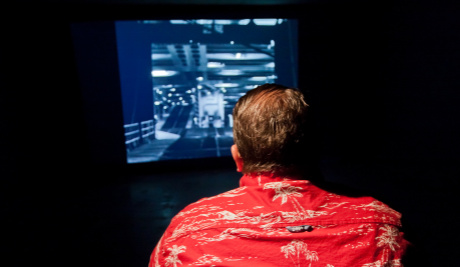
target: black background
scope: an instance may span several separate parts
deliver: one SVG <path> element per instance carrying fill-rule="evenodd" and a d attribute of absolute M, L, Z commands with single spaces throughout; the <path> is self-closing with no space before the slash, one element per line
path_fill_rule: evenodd
<path fill-rule="evenodd" d="M 185 205 L 202 197 L 210 196 L 237 186 L 239 176 L 229 158 L 214 164 L 196 162 L 180 165 L 174 163 L 131 168 L 123 164 L 124 156 L 122 147 L 117 147 L 120 136 L 115 129 L 112 135 L 104 134 L 121 119 L 119 100 L 114 92 L 119 90 L 116 78 L 116 66 L 109 70 L 94 65 L 95 76 L 108 76 L 96 81 L 93 90 L 82 90 L 78 82 L 69 23 L 75 20 L 163 17 L 172 14 L 176 15 L 213 14 L 234 12 L 251 14 L 267 12 L 300 17 L 300 87 L 309 91 L 322 136 L 322 166 L 325 177 L 330 181 L 365 191 L 403 213 L 403 223 L 407 237 L 417 248 L 416 260 L 410 266 L 454 266 L 459 262 L 457 254 L 457 189 L 459 185 L 458 128 L 459 100 L 459 32 L 458 5 L 447 1 L 420 1 L 321 1 L 241 1 L 231 5 L 203 5 L 198 1 L 188 6 L 179 1 L 174 6 L 158 1 L 119 2 L 89 1 L 23 1 L 19 3 L 3 3 L 1 31 L 0 153 L 3 228 L 2 251 L 20 266 L 39 263 L 51 266 L 146 266 L 152 249 L 172 216 Z"/>

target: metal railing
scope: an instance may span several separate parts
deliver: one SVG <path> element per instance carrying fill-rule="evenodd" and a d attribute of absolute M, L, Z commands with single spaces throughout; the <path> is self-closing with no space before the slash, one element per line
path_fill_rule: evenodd
<path fill-rule="evenodd" d="M 149 120 L 145 121 L 142 121 L 138 123 L 124 124 L 125 138 L 125 144 L 128 150 L 138 147 L 142 144 L 149 143 L 155 136 L 155 129 L 154 120 Z"/>

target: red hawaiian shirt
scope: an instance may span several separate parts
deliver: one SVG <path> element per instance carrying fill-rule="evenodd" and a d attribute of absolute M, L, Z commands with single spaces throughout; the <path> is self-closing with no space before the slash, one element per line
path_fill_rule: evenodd
<path fill-rule="evenodd" d="M 243 175 L 240 181 L 240 187 L 216 196 L 202 199 L 188 206 L 175 216 L 151 255 L 149 267 L 164 266 L 252 266 L 257 267 L 272 266 L 347 267 L 354 266 L 365 267 L 402 266 L 401 258 L 406 249 L 407 242 L 400 231 L 400 214 L 383 203 L 371 197 L 349 197 L 328 192 L 319 188 L 306 180 L 296 180 L 265 174 Z"/>

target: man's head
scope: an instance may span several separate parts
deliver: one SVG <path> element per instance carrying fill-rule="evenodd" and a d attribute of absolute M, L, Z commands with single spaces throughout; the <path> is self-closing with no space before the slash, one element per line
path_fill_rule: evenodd
<path fill-rule="evenodd" d="M 244 173 L 263 172 L 276 172 L 286 174 L 297 173 L 303 159 L 302 154 L 305 153 L 307 115 L 309 107 L 302 92 L 297 89 L 277 84 L 265 84 L 247 92 L 247 94 L 240 98 L 233 110 L 234 126 L 233 124 L 234 141 L 236 146 L 232 147 L 232 152 L 240 171 Z"/>

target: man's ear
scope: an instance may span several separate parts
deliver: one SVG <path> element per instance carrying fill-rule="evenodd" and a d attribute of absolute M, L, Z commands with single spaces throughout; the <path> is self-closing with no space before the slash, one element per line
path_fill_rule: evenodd
<path fill-rule="evenodd" d="M 243 159 L 242 159 L 240 154 L 236 145 L 235 144 L 231 146 L 231 153 L 234 160 L 236 164 L 238 173 L 239 172 L 242 172 L 243 168 Z"/>

